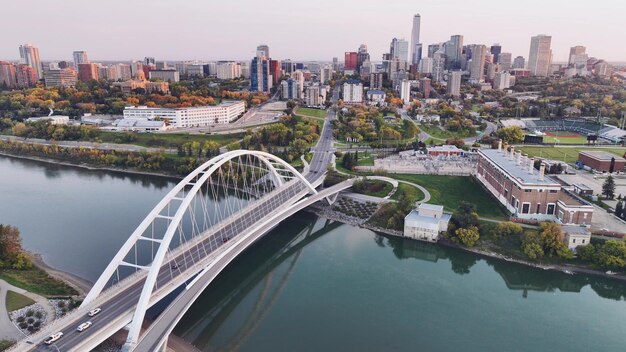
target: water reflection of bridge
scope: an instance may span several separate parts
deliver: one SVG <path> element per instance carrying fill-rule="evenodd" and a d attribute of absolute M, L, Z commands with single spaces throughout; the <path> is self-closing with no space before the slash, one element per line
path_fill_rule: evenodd
<path fill-rule="evenodd" d="M 247 341 L 271 309 L 273 304 L 281 294 L 298 260 L 303 248 L 341 225 L 341 223 L 325 220 L 311 221 L 307 216 L 305 220 L 309 222 L 308 226 L 294 230 L 292 222 L 289 229 L 279 225 L 272 236 L 251 248 L 243 258 L 235 263 L 222 275 L 219 283 L 209 288 L 197 301 L 180 323 L 175 332 L 201 349 L 209 349 L 213 351 L 225 351 L 236 350 Z M 239 311 L 238 316 L 244 315 L 248 318 L 243 320 L 240 327 L 219 346 L 211 345 L 209 348 L 210 341 L 233 313 L 238 310 L 250 310 L 244 313 Z M 298 233 L 294 236 L 290 235 L 280 237 L 281 232 L 289 234 Z M 207 305 L 212 306 L 209 311 L 204 310 Z M 254 271 L 250 272 L 250 267 L 256 267 Z M 194 307 L 203 307 L 195 310 Z M 252 298 L 251 292 L 255 292 Z M 188 321 L 193 323 L 187 325 Z M 324 224 L 319 228 L 320 223 Z M 242 281 L 241 276 L 245 276 Z"/>

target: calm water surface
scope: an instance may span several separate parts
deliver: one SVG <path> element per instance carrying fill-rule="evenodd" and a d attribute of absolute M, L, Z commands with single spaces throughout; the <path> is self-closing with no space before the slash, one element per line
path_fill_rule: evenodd
<path fill-rule="evenodd" d="M 434 245 L 380 236 L 370 231 L 324 220 L 301 212 L 284 222 L 238 259 L 207 289 L 180 323 L 175 332 L 204 351 L 228 350 L 251 351 L 623 351 L 626 345 L 626 285 L 606 279 L 533 269 Z M 0 156 L 0 223 L 19 226 L 26 248 L 43 254 L 48 264 L 94 281 L 130 233 L 176 181 L 158 177 L 136 176 L 58 166 Z"/>

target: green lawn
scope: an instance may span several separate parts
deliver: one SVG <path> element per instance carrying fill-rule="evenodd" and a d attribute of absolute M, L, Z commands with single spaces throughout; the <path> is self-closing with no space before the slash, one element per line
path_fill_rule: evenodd
<path fill-rule="evenodd" d="M 35 303 L 35 301 L 21 294 L 17 293 L 13 291 L 8 291 L 6 298 L 6 307 L 8 312 L 11 312 L 33 304 Z"/>
<path fill-rule="evenodd" d="M 528 146 L 523 146 L 521 149 L 522 153 L 526 153 L 531 157 L 539 157 L 554 160 L 560 160 L 568 163 L 572 163 L 578 160 L 578 153 L 584 150 L 599 151 L 603 151 L 615 154 L 617 156 L 621 156 L 626 152 L 626 148 L 622 147 L 591 147 L 593 146 L 585 147 L 550 147 Z"/>
<path fill-rule="evenodd" d="M 222 147 L 230 143 L 242 139 L 245 133 L 203 135 L 201 134 L 173 133 L 140 133 L 118 132 L 100 132 L 98 139 L 103 143 L 133 144 L 148 147 L 153 147 L 174 148 L 185 143 L 196 141 L 202 143 L 209 141 L 213 141 L 217 143 Z"/>
<path fill-rule="evenodd" d="M 418 201 L 424 199 L 425 196 L 421 190 L 411 185 L 404 183 L 400 182 L 396 191 L 390 198 L 394 200 L 399 200 L 401 195 L 405 195 L 409 198 Z"/>
<path fill-rule="evenodd" d="M 471 177 L 465 176 L 413 175 L 409 174 L 390 174 L 387 176 L 400 180 L 409 181 L 420 185 L 426 188 L 431 194 L 431 199 L 428 203 L 445 205 L 443 206 L 448 211 L 455 211 L 461 201 L 465 201 L 475 204 L 480 216 L 495 219 L 504 219 L 508 218 L 508 214 L 505 209 L 501 207 L 500 203 L 487 192 L 478 181 Z"/>
<path fill-rule="evenodd" d="M 319 118 L 326 118 L 327 116 L 327 110 L 308 108 L 298 108 L 295 113 L 302 115 Z"/>
<path fill-rule="evenodd" d="M 73 295 L 78 294 L 74 289 L 63 282 L 50 277 L 45 271 L 37 267 L 25 270 L 18 270 L 8 269 L 0 271 L 0 278 L 6 281 L 12 285 L 43 296 L 57 296 Z"/>
<path fill-rule="evenodd" d="M 432 127 L 428 125 L 422 124 L 417 126 L 423 131 L 435 138 L 441 139 L 454 138 L 452 137 L 466 138 L 476 136 L 467 133 L 466 131 L 460 132 L 453 132 L 441 129 L 437 127 Z"/>

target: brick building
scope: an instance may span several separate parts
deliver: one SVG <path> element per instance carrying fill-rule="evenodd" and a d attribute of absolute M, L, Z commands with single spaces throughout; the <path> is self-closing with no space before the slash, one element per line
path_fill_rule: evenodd
<path fill-rule="evenodd" d="M 626 166 L 626 160 L 622 157 L 617 156 L 607 152 L 597 151 L 580 151 L 579 154 L 579 161 L 595 170 L 605 172 L 609 172 L 612 158 L 615 160 L 613 171 L 624 171 Z"/>
<path fill-rule="evenodd" d="M 478 151 L 477 179 L 515 216 L 524 219 L 543 221 L 554 221 L 564 224 L 590 225 L 594 207 L 573 194 L 563 189 L 561 184 L 544 174 L 546 166 L 542 164 L 538 172 L 533 168 L 534 159 L 522 156 L 520 151 L 516 153 L 513 146 L 508 152 L 506 146 L 503 148 Z"/>

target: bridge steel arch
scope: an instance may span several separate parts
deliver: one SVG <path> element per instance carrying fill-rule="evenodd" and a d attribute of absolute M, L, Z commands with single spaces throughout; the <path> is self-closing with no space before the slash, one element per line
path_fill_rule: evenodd
<path fill-rule="evenodd" d="M 235 243 L 220 255 L 200 273 L 196 277 L 186 288 L 147 329 L 142 338 L 138 341 L 137 350 L 146 351 L 161 348 L 176 325 L 204 290 L 233 260 L 278 223 L 316 202 L 335 194 L 352 186 L 354 179 L 349 179 L 304 199 L 287 208 L 278 210 L 273 214 L 258 224 L 242 237 L 237 239 Z"/>
<path fill-rule="evenodd" d="M 86 306 L 96 300 L 116 272 L 120 267 L 129 266 L 148 271 L 138 303 L 131 322 L 127 342 L 128 348 L 133 349 L 139 338 L 142 323 L 150 303 L 150 299 L 154 289 L 157 277 L 173 238 L 182 220 L 192 201 L 210 177 L 225 164 L 234 159 L 244 156 L 252 156 L 257 158 L 265 164 L 271 173 L 271 179 L 275 187 L 279 187 L 295 178 L 303 183 L 303 190 L 308 189 L 309 193 L 317 194 L 316 190 L 307 179 L 288 163 L 271 154 L 259 151 L 237 150 L 218 155 L 197 168 L 176 185 L 151 211 L 127 240 L 98 279 L 86 297 L 81 306 Z M 151 263 L 147 266 L 132 265 L 124 261 L 139 241 L 151 240 L 143 236 L 150 226 L 173 201 L 180 202 L 174 216 L 170 219 L 163 238 L 159 240 L 152 239 L 153 243 L 158 243 L 158 249 Z M 184 198 L 176 197 L 184 191 Z M 185 192 L 188 187 L 192 188 Z"/>

